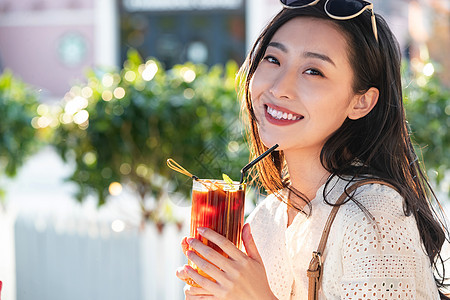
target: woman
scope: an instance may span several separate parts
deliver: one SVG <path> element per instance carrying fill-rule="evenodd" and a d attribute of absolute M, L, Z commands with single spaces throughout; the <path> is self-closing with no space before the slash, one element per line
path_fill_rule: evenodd
<path fill-rule="evenodd" d="M 186 299 L 307 299 L 308 281 L 306 273 L 312 252 L 316 250 L 327 218 L 338 197 L 356 181 L 365 178 L 377 178 L 391 184 L 395 189 L 378 183 L 359 187 L 340 208 L 332 227 L 323 256 L 324 260 L 319 299 L 439 299 L 443 281 L 439 273 L 433 276 L 445 237 L 445 228 L 429 204 L 432 192 L 421 170 L 409 138 L 402 102 L 399 46 L 385 21 L 379 16 L 375 17 L 368 1 L 282 1 L 285 7 L 261 33 L 241 70 L 243 107 L 249 118 L 249 134 L 252 152 L 256 157 L 276 143 L 279 149 L 257 166 L 257 177 L 270 195 L 252 212 L 243 230 L 245 254 L 215 232 L 203 228 L 202 235 L 222 248 L 230 257 L 225 258 L 196 239 L 184 239 L 182 244 L 188 258 L 217 281 L 206 280 L 187 265 L 176 273 L 180 279 L 193 278 L 202 288 L 188 286 L 185 290 Z M 360 5 L 357 17 L 347 5 Z M 209 261 L 186 249 L 188 244 Z"/>

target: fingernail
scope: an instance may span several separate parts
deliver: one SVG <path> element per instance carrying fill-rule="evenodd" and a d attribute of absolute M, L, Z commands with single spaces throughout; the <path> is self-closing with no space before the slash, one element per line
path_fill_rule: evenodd
<path fill-rule="evenodd" d="M 193 254 L 194 254 L 194 251 L 189 250 L 186 252 L 186 256 L 187 256 L 189 260 L 191 259 Z"/>
<path fill-rule="evenodd" d="M 205 228 L 201 227 L 198 227 L 197 229 L 198 233 L 203 234 L 205 232 Z"/>
<path fill-rule="evenodd" d="M 250 237 L 252 237 L 252 234 L 250 225 L 247 225 L 248 231 L 249 238 Z"/>
<path fill-rule="evenodd" d="M 188 239 L 187 237 L 187 242 L 190 246 L 192 242 L 193 242 L 194 238 L 190 237 Z"/>

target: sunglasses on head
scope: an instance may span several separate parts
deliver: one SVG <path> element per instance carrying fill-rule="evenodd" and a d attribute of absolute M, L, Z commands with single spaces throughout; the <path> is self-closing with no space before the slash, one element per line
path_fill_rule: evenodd
<path fill-rule="evenodd" d="M 375 38 L 378 43 L 378 36 L 375 16 L 373 10 L 373 5 L 371 2 L 360 0 L 327 0 L 325 4 L 324 9 L 328 16 L 334 19 L 341 20 L 346 20 L 354 18 L 358 16 L 362 13 L 368 8 L 372 14 L 371 18 L 372 22 L 372 27 Z M 284 7 L 290 9 L 301 8 L 317 4 L 321 0 L 280 0 L 280 1 Z"/>

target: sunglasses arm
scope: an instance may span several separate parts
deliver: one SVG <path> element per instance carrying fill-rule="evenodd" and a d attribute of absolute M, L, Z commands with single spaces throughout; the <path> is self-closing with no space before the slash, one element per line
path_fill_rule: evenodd
<path fill-rule="evenodd" d="M 377 42 L 378 42 L 378 35 L 376 23 L 376 18 L 372 7 L 371 11 L 372 13 L 371 17 L 372 25 L 373 32 Z"/>

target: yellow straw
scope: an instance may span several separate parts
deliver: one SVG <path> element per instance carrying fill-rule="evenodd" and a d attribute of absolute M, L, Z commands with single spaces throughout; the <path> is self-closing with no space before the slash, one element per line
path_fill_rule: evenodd
<path fill-rule="evenodd" d="M 188 171 L 175 161 L 173 159 L 169 158 L 168 160 L 167 158 L 167 164 L 169 168 L 182 174 L 192 178 L 193 179 L 200 182 L 202 184 L 209 190 L 213 184 L 216 188 L 218 188 L 222 189 L 221 186 L 214 182 L 209 180 L 201 180 L 195 175 L 194 175 Z M 209 186 L 206 184 L 209 183 Z"/>
<path fill-rule="evenodd" d="M 167 164 L 169 168 L 173 169 L 173 170 L 185 175 L 194 179 L 194 180 L 198 180 L 199 178 L 188 171 L 180 165 L 175 161 L 173 159 L 169 158 L 168 160 L 167 158 Z"/>

